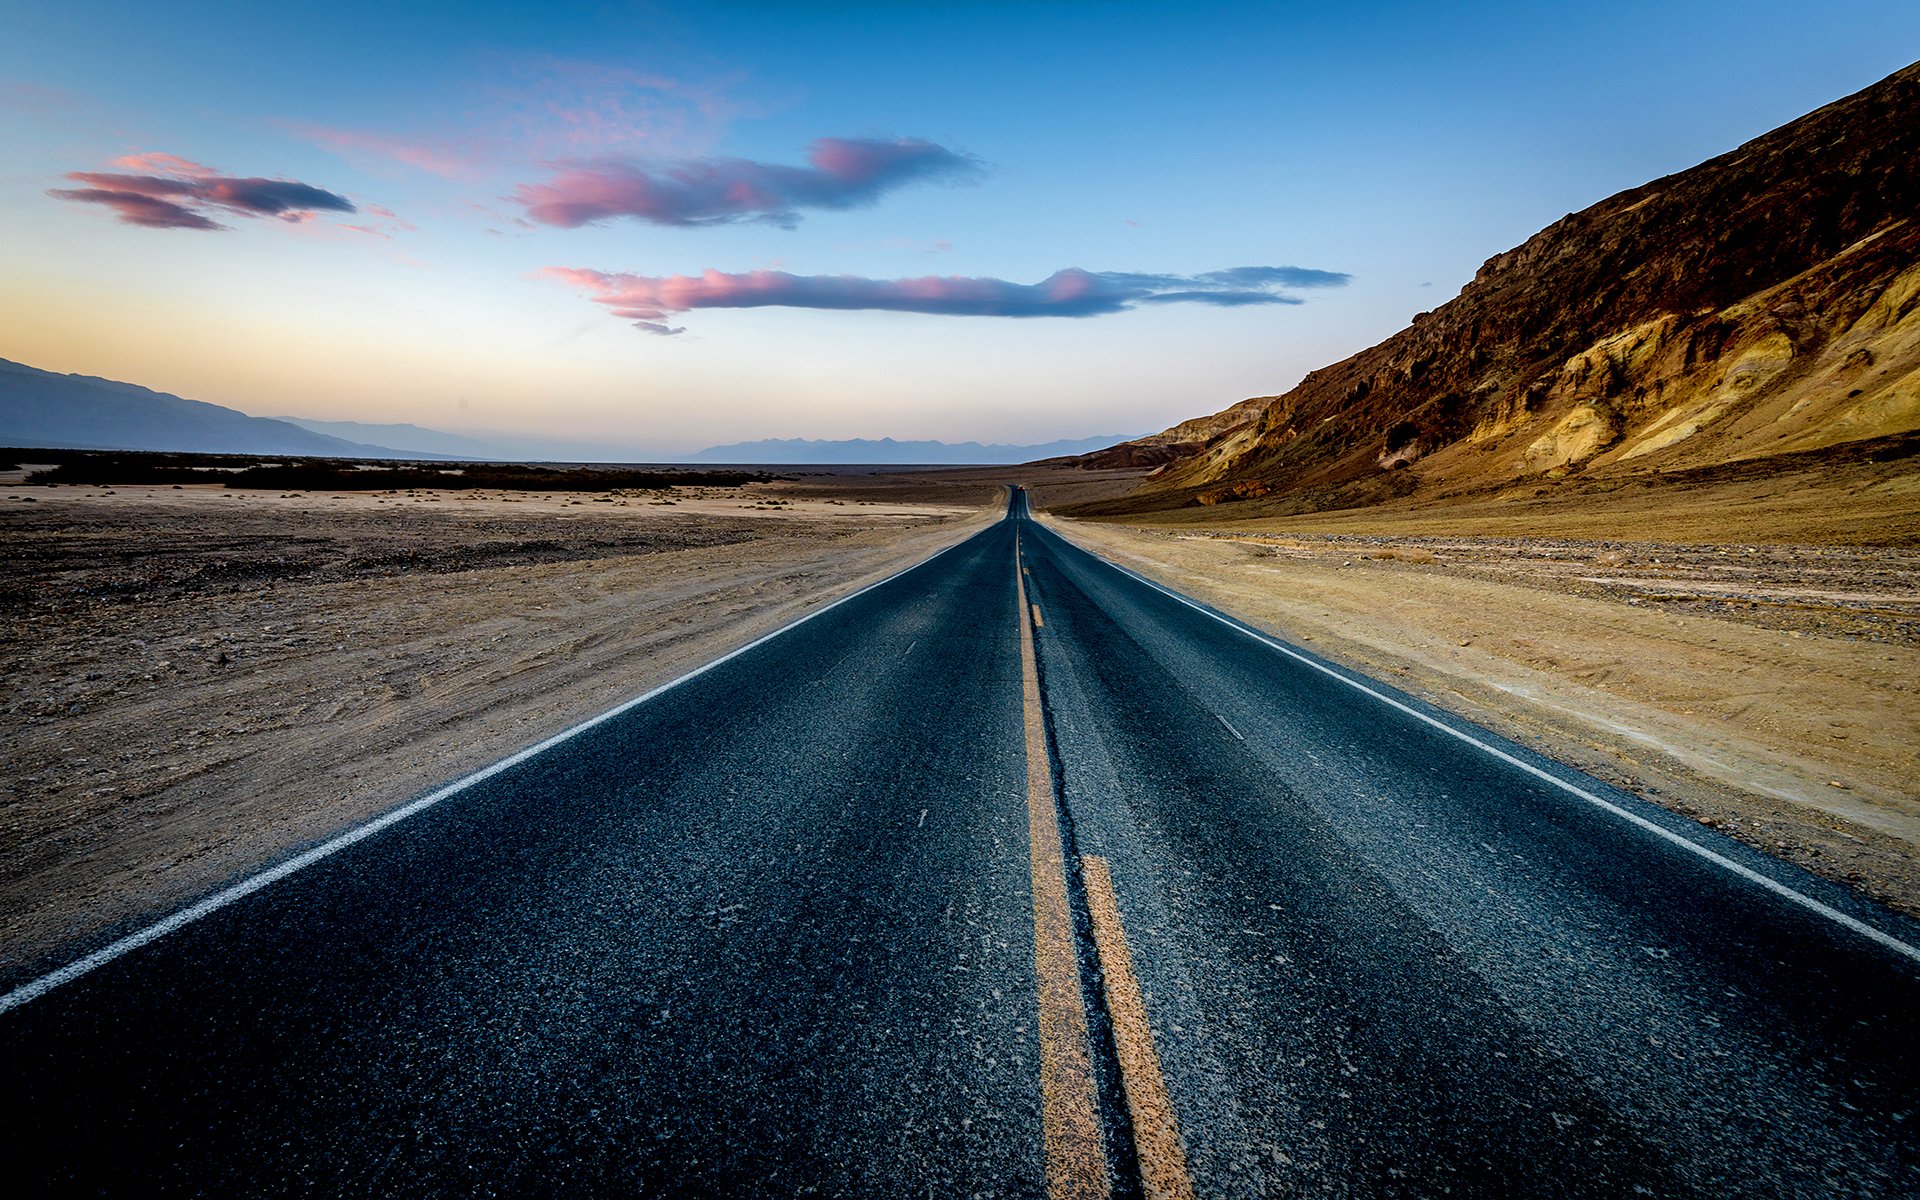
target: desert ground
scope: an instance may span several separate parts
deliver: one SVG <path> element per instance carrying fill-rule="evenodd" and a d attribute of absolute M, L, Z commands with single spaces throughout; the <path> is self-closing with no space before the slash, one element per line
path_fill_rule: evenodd
<path fill-rule="evenodd" d="M 959 539 L 998 516 L 1004 482 L 1028 481 L 1043 508 L 1111 496 L 1134 486 L 1138 473 L 1031 467 L 905 472 L 796 470 L 779 483 L 609 495 L 441 491 L 276 494 L 209 487 L 32 487 L 0 475 L 1 600 L 9 609 L 0 658 L 9 682 L 0 720 L 0 967 L 16 977 L 563 729 Z M 1231 506 L 1100 522 L 1047 517 L 1069 538 L 1291 640 L 1370 673 L 1625 788 L 1915 914 L 1920 906 L 1920 542 L 1910 531 L 1914 481 L 1891 469 L 1825 484 L 1743 479 L 1608 498 L 1559 490 L 1457 506 L 1239 518 Z"/>
<path fill-rule="evenodd" d="M 15 977 L 53 963 L 63 952 L 172 909 L 231 879 L 576 723 L 926 556 L 996 518 L 1003 493 L 984 483 L 943 486 L 936 503 L 899 501 L 905 486 L 848 496 L 774 497 L 762 486 L 623 495 L 469 492 L 285 494 L 174 487 L 31 487 L 0 477 L 1 603 L 8 607 L 0 663 L 8 682 L 0 722 L 0 970 Z"/>
<path fill-rule="evenodd" d="M 1863 464 L 1800 479 L 1741 470 L 1669 487 L 1539 489 L 1445 507 L 1411 505 L 1321 513 L 1242 516 L 1240 506 L 1196 507 L 1120 521 L 1053 521 L 1072 540 L 1271 632 L 1362 670 L 1633 792 L 1913 914 L 1920 914 L 1920 528 L 1920 479 L 1905 464 Z"/>

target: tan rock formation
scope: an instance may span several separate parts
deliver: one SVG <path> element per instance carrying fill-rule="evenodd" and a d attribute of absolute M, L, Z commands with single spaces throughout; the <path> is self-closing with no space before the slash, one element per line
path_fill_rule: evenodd
<path fill-rule="evenodd" d="M 1691 170 L 1649 183 L 1566 217 L 1517 248 L 1490 259 L 1459 296 L 1368 351 L 1313 373 L 1285 395 L 1256 398 L 1083 460 L 1089 466 L 1158 465 L 1137 495 L 1087 510 L 1092 515 L 1252 498 L 1296 510 L 1348 507 L 1413 495 L 1441 500 L 1568 474 L 1672 472 L 1811 450 L 1920 430 L 1920 63 Z"/>

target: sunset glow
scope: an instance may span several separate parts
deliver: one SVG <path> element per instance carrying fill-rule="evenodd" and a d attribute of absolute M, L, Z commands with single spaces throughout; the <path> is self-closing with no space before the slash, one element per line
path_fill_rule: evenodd
<path fill-rule="evenodd" d="M 1348 15 L 1264 4 L 1181 13 L 1159 6 L 627 6 L 457 17 L 437 7 L 346 5 L 327 14 L 215 3 L 166 9 L 104 1 L 13 13 L 0 85 L 0 206 L 0 356 L 52 370 L 110 376 L 256 413 L 387 421 L 601 448 L 611 458 L 674 454 L 741 435 L 1022 441 L 1154 429 L 1250 395 L 1274 394 L 1447 300 L 1488 259 L 1569 210 L 1705 158 L 1900 66 L 1920 39 L 1920 9 L 1892 3 L 1845 4 L 1850 19 L 1788 24 L 1744 4 L 1634 5 L 1605 19 L 1525 7 Z M 1865 24 L 1881 32 L 1867 46 L 1842 31 Z"/>

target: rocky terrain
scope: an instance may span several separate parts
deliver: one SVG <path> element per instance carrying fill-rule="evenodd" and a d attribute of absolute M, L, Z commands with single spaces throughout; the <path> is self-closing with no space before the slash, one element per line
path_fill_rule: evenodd
<path fill-rule="evenodd" d="M 1620 194 L 1557 222 L 1516 249 L 1491 258 L 1459 296 L 1378 345 L 1312 374 L 1285 395 L 1260 398 L 1080 460 L 1089 467 L 1159 466 L 1132 497 L 1082 507 L 1082 516 L 1249 502 L 1270 513 L 1339 509 L 1399 500 L 1438 504 L 1571 477 L 1630 479 L 1824 449 L 1920 429 L 1920 64 L 1699 166 Z M 1909 443 L 1892 456 L 1893 471 L 1911 471 Z"/>

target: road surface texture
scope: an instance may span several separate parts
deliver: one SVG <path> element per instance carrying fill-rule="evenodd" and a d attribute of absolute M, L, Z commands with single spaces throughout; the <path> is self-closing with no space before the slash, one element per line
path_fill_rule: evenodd
<path fill-rule="evenodd" d="M 1896 1196 L 1920 1192 L 1920 967 L 1914 926 L 1826 884 L 1117 570 L 1029 521 L 1019 493 L 1006 522 L 614 715 L 227 892 L 0 999 L 0 1174 L 10 1195 L 749 1196 Z"/>

